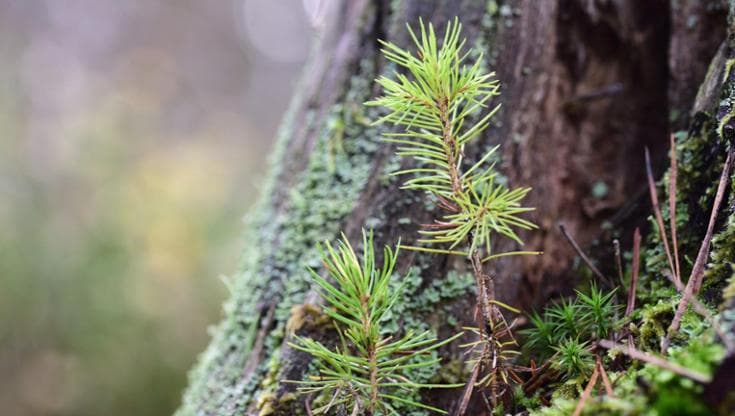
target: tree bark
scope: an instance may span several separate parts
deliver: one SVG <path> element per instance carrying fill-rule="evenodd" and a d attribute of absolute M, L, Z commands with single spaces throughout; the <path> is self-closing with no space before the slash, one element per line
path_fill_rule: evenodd
<path fill-rule="evenodd" d="M 438 213 L 422 194 L 399 190 L 400 182 L 388 175 L 400 162 L 389 145 L 379 141 L 384 128 L 369 125 L 381 112 L 361 104 L 379 93 L 372 80 L 393 70 L 380 55 L 377 38 L 409 46 L 405 22 L 415 25 L 420 17 L 441 28 L 456 14 L 473 49 L 483 54 L 501 82 L 503 107 L 494 124 L 466 154 L 473 159 L 495 144 L 501 144 L 502 163 L 497 166 L 513 186 L 533 186 L 527 204 L 538 208 L 531 217 L 541 228 L 523 235 L 527 249 L 545 251 L 543 257 L 505 258 L 492 264 L 499 300 L 526 310 L 571 287 L 577 281 L 570 269 L 576 254 L 558 233 L 559 222 L 585 247 L 600 239 L 607 249 L 613 236 L 628 241 L 629 224 L 643 225 L 650 210 L 645 203 L 643 148 L 650 148 L 656 162 L 665 161 L 670 131 L 690 125 L 690 135 L 701 139 L 698 182 L 684 189 L 686 201 L 699 201 L 715 183 L 726 142 L 717 129 L 731 135 L 731 107 L 718 104 L 727 88 L 734 48 L 727 41 L 727 6 L 706 0 L 548 0 L 490 1 L 462 0 L 358 0 L 343 2 L 334 23 L 322 35 L 280 131 L 268 181 L 258 206 L 250 216 L 241 271 L 232 281 L 224 319 L 214 331 L 212 341 L 192 373 L 179 415 L 303 415 L 304 398 L 293 395 L 294 387 L 282 380 L 301 380 L 309 365 L 309 357 L 287 346 L 293 333 L 324 338 L 318 309 L 307 305 L 318 303 L 305 268 L 319 266 L 315 242 L 336 238 L 342 230 L 354 242 L 363 226 L 375 229 L 377 245 L 414 242 L 419 224 L 431 221 Z M 408 287 L 407 304 L 400 322 L 425 322 L 442 337 L 472 322 L 472 285 L 429 298 L 428 291 L 451 285 L 471 268 L 465 259 L 403 251 L 398 271 L 411 273 L 417 283 Z M 450 409 L 462 390 L 448 390 L 425 398 L 429 403 Z M 444 354 L 458 358 L 462 351 L 451 345 Z M 497 250 L 516 248 L 509 242 L 497 240 Z M 701 223 L 692 221 L 691 233 L 701 230 Z"/>

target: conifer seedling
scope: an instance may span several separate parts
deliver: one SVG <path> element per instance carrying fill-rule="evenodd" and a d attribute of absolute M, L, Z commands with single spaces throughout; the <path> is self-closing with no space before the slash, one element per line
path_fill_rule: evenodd
<path fill-rule="evenodd" d="M 470 259 L 477 286 L 477 328 L 467 328 L 477 335 L 477 341 L 466 344 L 470 347 L 472 371 L 457 413 L 464 414 L 473 391 L 477 388 L 489 391 L 493 409 L 499 398 L 511 394 L 511 383 L 520 379 L 514 372 L 519 369 L 513 362 L 518 345 L 501 310 L 513 313 L 519 312 L 495 299 L 495 280 L 484 271 L 483 263 L 503 256 L 541 254 L 537 252 L 519 251 L 493 253 L 493 240 L 500 235 L 522 244 L 517 231 L 535 229 L 535 225 L 521 215 L 534 209 L 522 206 L 522 201 L 529 191 L 528 187 L 510 188 L 500 181 L 492 159 L 498 147 L 489 148 L 472 164 L 465 153 L 467 145 L 477 139 L 489 126 L 500 105 L 491 103 L 499 94 L 499 83 L 492 72 L 484 72 L 482 55 L 474 63 L 468 64 L 470 52 L 465 50 L 466 40 L 461 38 L 461 26 L 457 19 L 448 23 L 441 44 L 432 25 L 419 22 L 420 30 L 418 36 L 409 26 L 408 30 L 417 50 L 413 53 L 390 42 L 382 42 L 384 56 L 408 74 L 396 72 L 390 77 L 382 76 L 377 81 L 385 94 L 366 105 L 385 107 L 387 114 L 375 123 L 392 123 L 399 131 L 386 134 L 385 141 L 397 145 L 397 155 L 413 159 L 415 166 L 392 174 L 409 177 L 403 184 L 403 189 L 424 191 L 435 198 L 443 212 L 441 217 L 423 227 L 418 244 L 407 249 L 434 253 L 466 256 Z"/>
<path fill-rule="evenodd" d="M 326 398 L 326 403 L 314 409 L 313 414 L 326 414 L 383 415 L 399 415 L 390 403 L 396 402 L 441 413 L 447 412 L 407 398 L 419 388 L 437 388 L 458 387 L 462 385 L 441 385 L 416 383 L 405 376 L 406 371 L 435 366 L 440 360 L 432 357 L 431 352 L 452 341 L 463 334 L 439 341 L 428 331 L 416 333 L 409 329 L 401 337 L 381 336 L 381 324 L 385 315 L 395 303 L 401 301 L 401 290 L 392 290 L 390 284 L 400 247 L 384 247 L 382 268 L 377 266 L 372 232 L 363 231 L 363 253 L 360 259 L 345 236 L 334 247 L 329 241 L 318 246 L 324 267 L 329 277 L 323 277 L 315 270 L 309 270 L 326 304 L 325 312 L 334 322 L 340 340 L 333 349 L 313 339 L 297 336 L 291 346 L 316 358 L 319 374 L 302 381 L 295 381 L 301 393 L 321 395 Z"/>
<path fill-rule="evenodd" d="M 492 238 L 501 235 L 523 244 L 515 229 L 532 229 L 536 226 L 519 215 L 534 209 L 521 206 L 521 201 L 531 189 L 527 187 L 510 189 L 498 181 L 498 175 L 491 160 L 498 146 L 489 149 L 473 164 L 465 163 L 465 147 L 487 129 L 492 118 L 500 108 L 500 103 L 489 109 L 493 98 L 499 96 L 499 84 L 493 72 L 485 73 L 482 68 L 482 55 L 471 65 L 466 64 L 469 53 L 464 50 L 465 40 L 460 38 L 461 26 L 456 19 L 448 23 L 441 47 L 431 23 L 427 29 L 420 20 L 420 38 L 408 27 L 409 32 L 417 48 L 416 55 L 389 42 L 381 42 L 386 58 L 406 70 L 411 76 L 396 72 L 393 78 L 382 76 L 377 81 L 384 91 L 384 95 L 366 105 L 385 107 L 389 112 L 375 124 L 388 122 L 398 127 L 403 131 L 386 134 L 384 141 L 397 144 L 397 155 L 411 157 L 421 166 L 398 171 L 393 175 L 410 176 L 403 184 L 403 188 L 424 191 L 437 197 L 446 214 L 432 225 L 421 231 L 423 237 L 419 242 L 436 248 L 410 247 L 414 249 L 450 254 L 462 253 L 468 256 L 484 251 L 486 261 L 492 258 Z"/>

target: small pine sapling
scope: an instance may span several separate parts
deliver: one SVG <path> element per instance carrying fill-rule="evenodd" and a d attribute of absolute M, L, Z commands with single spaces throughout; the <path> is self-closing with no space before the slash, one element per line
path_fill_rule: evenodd
<path fill-rule="evenodd" d="M 384 247 L 382 268 L 377 266 L 372 233 L 363 231 L 363 255 L 359 258 L 345 236 L 334 246 L 328 242 L 318 246 L 324 267 L 330 279 L 321 276 L 316 270 L 309 270 L 326 304 L 325 313 L 334 321 L 339 337 L 338 345 L 334 349 L 310 338 L 296 336 L 291 346 L 315 357 L 320 374 L 303 381 L 291 381 L 298 384 L 300 393 L 322 395 L 327 403 L 312 410 L 312 414 L 399 415 L 390 403 L 397 402 L 441 413 L 447 413 L 439 409 L 408 399 L 418 388 L 448 388 L 462 385 L 440 385 L 415 383 L 405 376 L 406 371 L 434 366 L 440 360 L 432 357 L 431 352 L 458 338 L 461 333 L 439 342 L 429 331 L 415 333 L 409 329 L 399 338 L 381 336 L 381 322 L 394 304 L 401 301 L 401 290 L 392 290 L 390 284 L 400 247 Z"/>
<path fill-rule="evenodd" d="M 423 191 L 435 197 L 444 212 L 440 219 L 424 226 L 420 233 L 419 245 L 405 248 L 427 252 L 467 256 L 471 263 L 477 286 L 478 327 L 473 329 L 480 341 L 469 344 L 474 351 L 473 370 L 458 413 L 464 414 L 472 391 L 477 387 L 489 390 L 493 408 L 499 397 L 511 392 L 509 379 L 514 378 L 511 356 L 515 355 L 517 344 L 500 308 L 518 312 L 495 300 L 494 279 L 484 271 L 484 263 L 502 256 L 540 254 L 536 252 L 518 251 L 493 254 L 492 245 L 495 236 L 502 236 L 523 244 L 516 231 L 535 229 L 536 225 L 520 216 L 534 209 L 520 205 L 530 188 L 524 187 L 512 189 L 500 182 L 491 159 L 498 146 L 487 151 L 474 163 L 467 163 L 465 148 L 488 128 L 500 105 L 491 106 L 491 100 L 499 95 L 499 84 L 493 74 L 482 70 L 482 55 L 472 64 L 466 64 L 469 53 L 464 47 L 467 40 L 461 38 L 461 26 L 457 19 L 448 23 L 440 46 L 432 24 L 425 26 L 421 20 L 419 37 L 409 26 L 408 31 L 417 49 L 415 54 L 389 42 L 381 41 L 385 58 L 407 71 L 408 75 L 396 72 L 392 77 L 381 77 L 376 81 L 383 89 L 384 95 L 366 105 L 385 107 L 389 112 L 375 123 L 389 123 L 399 127 L 400 131 L 386 134 L 385 141 L 397 145 L 397 155 L 411 157 L 420 166 L 398 171 L 393 174 L 410 177 L 403 183 L 403 189 Z"/>
<path fill-rule="evenodd" d="M 425 191 L 435 196 L 446 213 L 443 217 L 419 232 L 424 236 L 419 242 L 440 248 L 409 247 L 413 249 L 449 254 L 463 254 L 469 257 L 485 253 L 480 259 L 483 263 L 500 255 L 492 255 L 492 237 L 502 235 L 522 244 L 514 228 L 529 230 L 537 227 L 518 215 L 534 209 L 519 205 L 531 188 L 509 189 L 498 181 L 494 164 L 489 162 L 498 146 L 488 150 L 477 162 L 466 168 L 464 161 L 464 147 L 480 135 L 489 125 L 491 118 L 500 108 L 499 104 L 474 123 L 471 119 L 487 108 L 492 98 L 499 95 L 499 82 L 493 79 L 495 73 L 484 73 L 481 66 L 482 56 L 471 66 L 463 65 L 469 53 L 464 51 L 465 40 L 460 40 L 461 25 L 456 21 L 448 23 L 442 47 L 438 47 L 436 35 L 431 23 L 427 29 L 420 21 L 421 41 L 408 26 L 409 32 L 417 47 L 417 56 L 389 42 L 381 41 L 386 58 L 404 68 L 412 75 L 412 79 L 395 72 L 396 80 L 383 76 L 377 80 L 386 94 L 366 104 L 386 107 L 390 111 L 375 124 L 388 122 L 402 128 L 402 132 L 386 133 L 384 141 L 398 144 L 397 155 L 411 157 L 424 166 L 398 171 L 392 175 L 412 175 L 401 188 Z M 514 252 L 502 254 L 538 254 L 535 252 Z"/>

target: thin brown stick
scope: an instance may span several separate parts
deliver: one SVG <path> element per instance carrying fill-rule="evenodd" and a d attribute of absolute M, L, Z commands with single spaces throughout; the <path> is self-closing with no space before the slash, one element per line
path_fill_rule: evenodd
<path fill-rule="evenodd" d="M 613 286 L 608 278 L 600 272 L 585 253 L 581 249 L 579 245 L 569 233 L 564 225 L 560 223 L 558 226 L 562 234 L 574 249 L 583 261 L 594 274 L 601 280 L 605 282 L 612 287 Z"/>
<path fill-rule="evenodd" d="M 597 365 L 595 367 L 591 376 L 591 377 L 582 394 L 573 414 L 573 416 L 580 416 L 582 412 L 586 402 L 591 395 L 594 386 L 596 385 L 599 374 Z"/>
<path fill-rule="evenodd" d="M 274 321 L 276 304 L 272 304 L 261 321 L 261 326 L 257 334 L 255 342 L 249 354 L 249 358 L 244 367 L 242 374 L 243 379 L 248 379 L 256 369 L 262 357 L 261 357 L 264 347 L 266 336 Z"/>
<path fill-rule="evenodd" d="M 311 404 L 313 393 L 307 396 L 305 402 L 305 408 L 307 415 L 308 416 L 313 416 L 313 413 L 311 408 Z"/>
<path fill-rule="evenodd" d="M 653 208 L 655 218 L 661 241 L 663 242 L 665 252 L 672 274 L 677 278 L 676 271 L 666 233 L 657 194 L 650 161 L 650 155 L 647 147 L 645 150 L 645 159 L 647 178 L 650 196 Z"/>
<path fill-rule="evenodd" d="M 691 297 L 690 302 L 695 312 L 707 320 L 712 324 L 714 324 L 714 317 L 703 303 L 696 297 Z M 683 294 L 685 287 L 681 282 L 677 285 L 673 277 L 670 273 L 662 273 L 672 284 L 674 284 L 679 294 Z"/>
<path fill-rule="evenodd" d="M 669 207 L 670 231 L 672 238 L 672 248 L 674 259 L 674 264 L 675 268 L 674 272 L 677 280 L 681 281 L 680 263 L 679 260 L 677 236 L 676 215 L 677 187 L 677 159 L 675 138 L 672 133 L 670 136 L 670 157 L 669 180 Z"/>
<path fill-rule="evenodd" d="M 480 338 L 482 340 L 491 325 L 495 322 L 497 318 L 504 320 L 503 316 L 496 306 L 492 303 L 495 299 L 495 290 L 493 277 L 485 273 L 483 269 L 482 258 L 480 250 L 476 250 L 471 254 L 470 259 L 477 287 L 476 312 L 475 318 L 477 321 Z M 489 347 L 487 342 L 485 342 L 483 354 L 477 362 L 466 386 L 455 416 L 463 416 L 466 411 L 482 367 L 483 358 L 487 355 Z M 497 398 L 493 389 L 493 395 L 492 399 L 495 404 Z M 510 334 L 510 329 L 506 322 L 506 327 Z M 471 234 L 470 239 L 475 238 Z M 476 313 L 479 308 L 480 314 Z M 495 336 L 498 334 L 489 334 Z M 512 340 L 512 334 L 510 336 Z"/>
<path fill-rule="evenodd" d="M 550 369 L 551 365 L 551 361 L 559 354 L 557 353 L 549 359 L 540 367 L 536 371 L 528 381 L 524 384 L 523 389 L 524 394 L 528 396 L 532 395 L 541 385 L 546 379 L 553 377 L 554 371 Z"/>
<path fill-rule="evenodd" d="M 724 343 L 728 351 L 735 351 L 735 345 L 725 333 L 721 327 L 716 321 L 715 318 L 710 311 L 697 297 L 693 296 L 690 300 L 693 310 L 705 319 L 711 326 Z M 670 282 L 676 286 L 677 291 L 681 294 L 684 292 L 684 288 L 683 284 L 676 285 L 672 276 L 668 273 L 664 273 L 664 275 Z"/>
<path fill-rule="evenodd" d="M 633 252 L 631 276 L 631 281 L 628 293 L 627 306 L 626 305 L 625 317 L 629 317 L 635 309 L 635 302 L 640 264 L 640 252 L 641 236 L 639 228 L 636 228 L 634 232 Z"/>
<path fill-rule="evenodd" d="M 708 257 L 715 224 L 733 163 L 733 149 L 730 149 L 723 167 L 705 236 L 703 240 L 694 265 L 680 302 L 671 324 L 668 329 L 667 334 L 662 341 L 661 349 L 663 353 L 668 347 L 670 337 L 678 330 L 682 317 L 688 306 L 690 301 L 698 292 L 701 286 L 704 273 L 705 264 Z"/>
<path fill-rule="evenodd" d="M 703 384 L 706 384 L 710 382 L 710 377 L 706 375 L 671 362 L 661 358 L 641 351 L 631 346 L 626 346 L 618 344 L 610 340 L 601 340 L 597 344 L 606 349 L 616 350 L 625 354 L 634 359 L 655 365 L 661 368 Z"/>
<path fill-rule="evenodd" d="M 619 282 L 621 286 L 624 286 L 624 277 L 622 265 L 622 259 L 621 252 L 620 243 L 618 239 L 614 239 L 613 242 L 614 253 L 616 264 L 616 268 L 618 275 Z"/>
<path fill-rule="evenodd" d="M 478 360 L 474 367 L 469 379 L 466 384 L 460 403 L 454 416 L 463 416 L 467 409 L 478 376 L 480 371 L 481 361 Z"/>
<path fill-rule="evenodd" d="M 603 366 L 602 361 L 599 355 L 597 355 L 596 360 L 596 365 L 600 373 L 602 381 L 606 391 L 606 394 L 611 397 L 615 397 L 612 385 L 609 378 L 607 373 Z"/>
<path fill-rule="evenodd" d="M 478 286 L 478 302 L 482 307 L 486 323 L 492 319 L 491 300 L 495 299 L 494 283 L 490 277 L 483 271 L 482 260 L 479 251 L 475 251 L 471 257 L 471 263 L 473 268 L 473 272 Z"/>

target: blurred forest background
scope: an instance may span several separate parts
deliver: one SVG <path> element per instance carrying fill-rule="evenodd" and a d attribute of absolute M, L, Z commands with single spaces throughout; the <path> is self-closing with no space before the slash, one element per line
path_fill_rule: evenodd
<path fill-rule="evenodd" d="M 312 41 L 325 15 L 319 0 L 239 0 L 207 1 L 185 0 L 0 0 L 0 359 L 0 407 L 3 415 L 169 415 L 178 405 L 188 369 L 209 340 L 206 328 L 218 320 L 226 289 L 219 275 L 235 272 L 240 246 L 241 219 L 262 180 L 269 148 Z"/>

